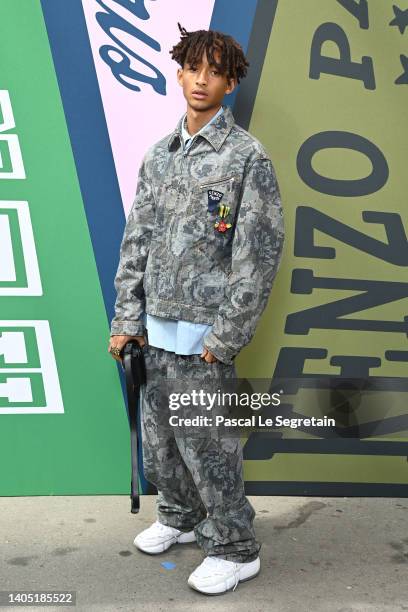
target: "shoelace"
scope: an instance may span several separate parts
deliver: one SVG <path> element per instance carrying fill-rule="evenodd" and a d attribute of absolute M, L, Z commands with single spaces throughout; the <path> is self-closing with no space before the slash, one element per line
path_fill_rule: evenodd
<path fill-rule="evenodd" d="M 163 524 L 158 521 L 155 521 L 154 527 L 159 529 L 161 532 L 166 531 L 170 528 L 169 527 Z"/>
<path fill-rule="evenodd" d="M 213 557 L 209 556 L 204 559 L 204 564 L 206 565 L 210 565 L 210 566 L 215 564 L 220 565 L 220 564 L 223 565 L 225 564 L 225 560 L 218 557 Z"/>
<path fill-rule="evenodd" d="M 224 564 L 226 560 L 223 560 L 217 557 L 207 557 L 204 561 L 205 565 Z M 232 591 L 236 591 L 235 590 L 238 585 L 239 581 L 239 572 L 237 567 L 234 563 L 234 575 L 235 583 L 233 588 Z"/>

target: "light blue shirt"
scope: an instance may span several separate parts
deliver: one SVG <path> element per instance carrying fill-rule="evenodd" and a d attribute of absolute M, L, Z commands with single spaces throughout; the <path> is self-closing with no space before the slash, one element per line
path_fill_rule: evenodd
<path fill-rule="evenodd" d="M 203 350 L 203 341 L 204 337 L 210 330 L 212 326 L 204 324 L 193 323 L 188 321 L 171 319 L 143 313 L 143 320 L 148 332 L 148 339 L 149 345 L 160 348 L 183 355 L 196 354 L 201 354 Z"/>
<path fill-rule="evenodd" d="M 148 340 L 150 345 L 183 355 L 192 354 L 201 354 L 204 346 L 203 341 L 206 334 L 212 329 L 211 325 L 202 324 L 181 320 L 176 320 L 143 313 L 142 319 L 148 332 Z M 186 152 L 191 146 L 196 138 L 206 126 L 210 125 L 223 111 L 222 105 L 217 113 L 195 134 L 192 137 L 186 129 L 186 113 L 182 121 L 182 129 L 181 133 L 183 145 L 183 150 Z"/>

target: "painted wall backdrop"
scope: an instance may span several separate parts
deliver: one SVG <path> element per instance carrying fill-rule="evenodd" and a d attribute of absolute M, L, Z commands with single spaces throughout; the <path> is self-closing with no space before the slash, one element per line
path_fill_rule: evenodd
<path fill-rule="evenodd" d="M 113 283 L 125 221 L 135 195 L 138 166 L 146 148 L 173 130 L 186 105 L 175 77 L 177 67 L 168 52 L 179 39 L 177 20 L 189 31 L 209 27 L 230 33 L 240 41 L 250 60 L 250 74 L 225 102 L 231 106 L 237 122 L 264 142 L 273 160 L 281 190 L 286 226 L 284 258 L 268 305 L 252 342 L 237 358 L 239 375 L 257 378 L 290 377 L 296 382 L 282 407 L 287 417 L 319 412 L 337 417 L 336 431 L 303 428 L 253 434 L 244 441 L 246 487 L 249 494 L 346 495 L 408 496 L 408 347 L 407 204 L 408 0 L 358 0 L 200 0 L 29 0 L 2 0 L 0 7 L 0 443 L 0 495 L 129 494 L 130 443 L 122 374 L 106 351 L 115 296 Z M 346 386 L 351 377 L 366 387 Z M 142 491 L 150 490 L 142 475 Z"/>

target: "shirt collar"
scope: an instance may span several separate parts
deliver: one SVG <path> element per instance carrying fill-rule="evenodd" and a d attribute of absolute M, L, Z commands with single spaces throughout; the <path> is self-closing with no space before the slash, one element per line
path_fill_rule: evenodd
<path fill-rule="evenodd" d="M 218 152 L 232 128 L 235 122 L 231 109 L 227 106 L 222 106 L 224 112 L 221 112 L 215 120 L 208 123 L 200 130 L 200 136 L 207 140 L 213 147 Z M 177 139 L 180 145 L 182 141 L 182 124 L 186 115 L 182 115 L 184 116 L 179 120 L 175 130 L 170 136 L 168 142 L 169 151 Z"/>
<path fill-rule="evenodd" d="M 224 111 L 222 105 L 215 115 L 197 132 L 191 136 L 187 130 L 186 122 L 187 112 L 184 116 L 181 122 L 181 132 L 182 140 L 185 147 L 187 141 L 192 140 L 202 133 L 205 128 L 216 120 L 220 114 Z"/>

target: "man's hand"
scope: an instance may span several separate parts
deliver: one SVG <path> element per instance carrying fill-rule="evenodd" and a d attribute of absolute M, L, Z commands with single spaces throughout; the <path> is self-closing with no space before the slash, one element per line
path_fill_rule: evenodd
<path fill-rule="evenodd" d="M 110 337 L 108 349 L 108 352 L 111 352 L 111 349 L 115 347 L 119 348 L 120 350 L 131 340 L 136 339 L 140 346 L 142 347 L 145 345 L 145 341 L 144 336 L 137 336 L 119 335 L 115 335 Z M 111 353 L 112 357 L 117 361 L 122 362 L 121 356 L 117 356 Z"/>
<path fill-rule="evenodd" d="M 203 357 L 205 361 L 209 363 L 212 363 L 218 361 L 218 360 L 208 349 L 204 347 L 202 354 L 200 356 L 202 359 Z"/>

